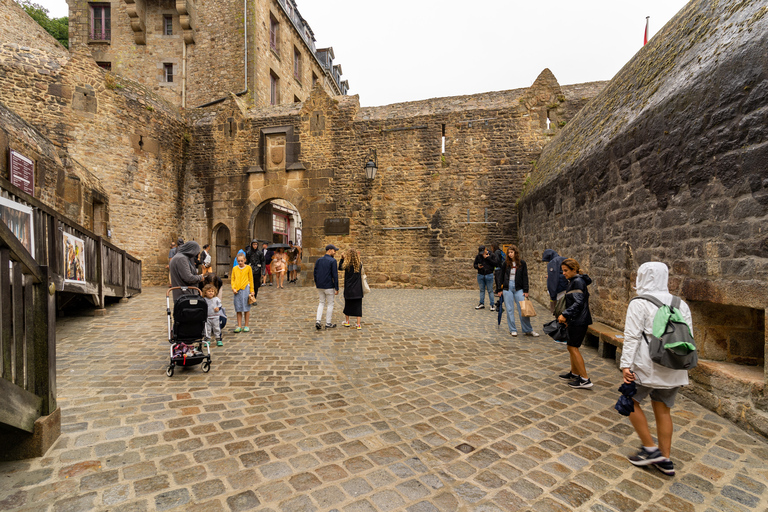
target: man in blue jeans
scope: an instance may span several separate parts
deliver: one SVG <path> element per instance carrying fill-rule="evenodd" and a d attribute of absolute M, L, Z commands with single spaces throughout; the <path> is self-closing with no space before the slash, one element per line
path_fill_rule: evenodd
<path fill-rule="evenodd" d="M 336 324 L 332 323 L 332 316 L 335 296 L 339 291 L 338 267 L 334 256 L 338 248 L 331 244 L 326 245 L 326 254 L 321 258 L 316 261 L 314 268 L 314 279 L 317 290 L 318 288 L 319 303 L 316 318 L 316 330 L 322 329 L 322 313 L 324 308 L 326 308 L 326 320 L 325 325 L 326 329 L 331 328 L 335 328 Z"/>
<path fill-rule="evenodd" d="M 474 261 L 474 268 L 478 270 L 477 278 L 480 294 L 479 303 L 474 309 L 485 309 L 484 300 L 486 289 L 491 307 L 491 311 L 495 311 L 494 292 L 494 270 L 497 264 L 495 257 L 483 244 L 478 249 L 478 253 Z"/>

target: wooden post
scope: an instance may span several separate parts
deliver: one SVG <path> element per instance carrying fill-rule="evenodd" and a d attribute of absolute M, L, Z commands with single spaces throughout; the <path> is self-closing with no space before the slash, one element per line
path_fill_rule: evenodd
<path fill-rule="evenodd" d="M 14 376 L 13 381 L 19 387 L 24 387 L 24 354 L 25 350 L 24 327 L 23 291 L 22 284 L 22 270 L 20 264 L 14 263 L 12 271 L 12 293 L 13 315 L 14 360 L 13 365 L 13 372 Z"/>
<path fill-rule="evenodd" d="M 103 254 L 104 250 L 103 239 L 100 235 L 97 239 L 96 254 L 97 261 L 96 266 L 98 290 L 98 307 L 105 310 L 105 302 L 104 283 L 105 279 L 104 274 L 104 259 Z"/>
<path fill-rule="evenodd" d="M 50 293 L 49 287 L 52 283 L 50 267 L 39 267 L 44 278 L 41 283 L 35 285 L 34 297 L 35 307 L 34 345 L 35 371 L 35 394 L 43 399 L 42 415 L 50 415 L 56 408 L 56 353 L 55 320 L 56 311 L 55 294 Z"/>
<path fill-rule="evenodd" d="M 24 387 L 27 391 L 34 393 L 35 383 L 34 334 L 34 323 L 35 319 L 34 304 L 34 294 L 35 284 L 27 277 L 24 289 L 24 323 L 25 331 L 24 335 L 26 352 L 26 369 L 25 367 L 26 381 Z"/>
<path fill-rule="evenodd" d="M 12 335 L 11 322 L 12 316 L 11 279 L 9 265 L 10 257 L 10 253 L 9 249 L 2 247 L 0 251 L 0 356 L 3 365 L 0 369 L 0 377 L 11 382 L 12 364 Z"/>
<path fill-rule="evenodd" d="M 127 300 L 128 294 L 128 279 L 127 264 L 127 260 L 126 251 L 122 249 L 121 253 L 122 263 L 122 275 L 123 293 L 122 298 Z"/>

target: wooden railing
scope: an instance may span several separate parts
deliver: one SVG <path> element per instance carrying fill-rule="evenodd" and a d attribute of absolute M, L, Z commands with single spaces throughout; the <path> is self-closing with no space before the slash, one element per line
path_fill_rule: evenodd
<path fill-rule="evenodd" d="M 40 201 L 18 189 L 5 179 L 0 178 L 0 196 L 32 209 L 34 250 L 33 256 L 38 265 L 49 267 L 56 291 L 87 295 L 100 309 L 105 307 L 104 297 L 127 297 L 141 293 L 141 261 L 82 226 L 45 205 Z M 72 281 L 65 278 L 67 264 L 64 245 L 64 232 L 82 240 L 85 257 L 85 265 L 82 271 L 84 281 Z"/>
<path fill-rule="evenodd" d="M 52 413 L 56 408 L 56 364 L 55 321 L 56 309 L 52 276 L 47 266 L 40 266 L 4 222 L 0 222 L 0 356 L 2 374 L 0 381 L 0 393 L 3 398 L 0 404 L 0 423 L 31 433 L 38 418 Z"/>

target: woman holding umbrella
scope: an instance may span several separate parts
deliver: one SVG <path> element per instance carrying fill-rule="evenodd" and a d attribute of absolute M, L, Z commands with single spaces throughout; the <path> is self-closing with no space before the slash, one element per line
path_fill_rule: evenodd
<path fill-rule="evenodd" d="M 344 309 L 345 321 L 341 324 L 346 327 L 350 327 L 350 316 L 356 317 L 356 330 L 362 330 L 361 322 L 363 294 L 362 273 L 362 266 L 359 253 L 356 249 L 349 249 L 342 257 L 340 261 L 339 268 L 345 272 L 344 285 L 344 294 L 345 304 Z"/>

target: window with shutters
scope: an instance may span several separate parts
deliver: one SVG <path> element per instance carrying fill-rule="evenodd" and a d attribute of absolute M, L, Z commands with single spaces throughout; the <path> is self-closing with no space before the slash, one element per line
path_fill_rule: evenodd
<path fill-rule="evenodd" d="M 91 23 L 90 38 L 94 41 L 110 41 L 111 37 L 111 9 L 109 4 L 90 4 Z"/>

